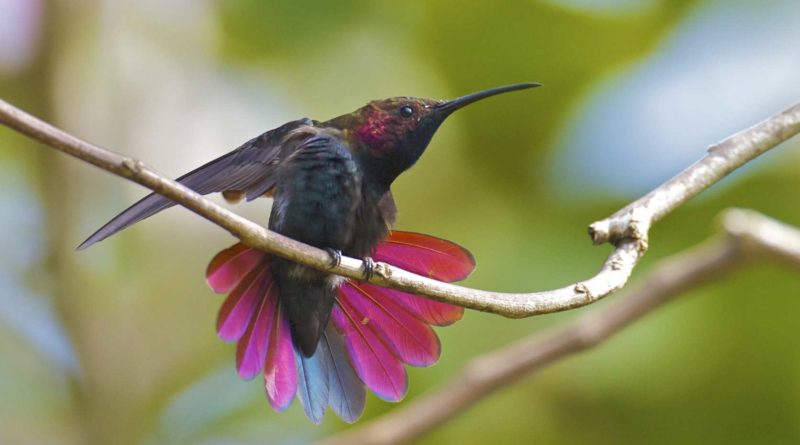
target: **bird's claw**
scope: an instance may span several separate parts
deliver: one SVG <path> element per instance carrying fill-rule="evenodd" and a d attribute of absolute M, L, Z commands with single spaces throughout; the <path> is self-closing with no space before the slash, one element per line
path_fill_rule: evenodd
<path fill-rule="evenodd" d="M 329 254 L 330 260 L 329 264 L 330 268 L 334 268 L 340 265 L 342 256 L 341 251 L 331 248 L 325 248 L 324 250 Z"/>
<path fill-rule="evenodd" d="M 374 276 L 376 265 L 375 261 L 370 257 L 364 257 L 363 260 L 363 276 L 365 280 L 369 280 Z"/>

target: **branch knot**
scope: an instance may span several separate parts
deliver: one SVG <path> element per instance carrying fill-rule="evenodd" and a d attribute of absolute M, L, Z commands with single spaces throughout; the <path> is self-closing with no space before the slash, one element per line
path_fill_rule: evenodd
<path fill-rule="evenodd" d="M 140 175 L 145 168 L 145 166 L 143 162 L 137 159 L 132 158 L 128 157 L 122 158 L 121 165 L 132 175 Z"/>
<path fill-rule="evenodd" d="M 597 298 L 593 294 L 589 288 L 587 284 L 582 282 L 575 285 L 574 287 L 574 291 L 579 294 L 583 295 L 587 305 L 592 302 Z"/>

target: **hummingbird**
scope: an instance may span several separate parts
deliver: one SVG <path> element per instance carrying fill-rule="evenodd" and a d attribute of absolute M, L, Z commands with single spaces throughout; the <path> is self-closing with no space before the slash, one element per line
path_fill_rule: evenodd
<path fill-rule="evenodd" d="M 397 211 L 390 188 L 395 179 L 418 161 L 442 122 L 456 110 L 480 100 L 503 93 L 536 87 L 539 83 L 523 83 L 489 89 L 450 100 L 403 97 L 374 100 L 355 111 L 323 122 L 302 118 L 263 133 L 234 150 L 178 178 L 178 182 L 200 194 L 220 193 L 231 203 L 263 197 L 273 197 L 268 229 L 329 252 L 334 267 L 343 255 L 363 259 L 365 279 L 372 274 L 376 259 L 444 282 L 466 279 L 476 264 L 470 252 L 453 242 L 427 235 L 392 230 Z M 224 340 L 237 343 L 236 364 L 239 375 L 248 380 L 263 372 L 266 395 L 273 409 L 284 411 L 297 395 L 307 417 L 315 423 L 321 422 L 327 405 L 344 421 L 355 422 L 363 412 L 367 387 L 383 400 L 400 401 L 407 391 L 407 376 L 403 365 L 428 366 L 439 360 L 440 343 L 431 327 L 448 325 L 462 318 L 463 308 L 356 280 L 345 279 L 238 243 L 216 254 L 207 268 L 206 279 L 213 291 L 228 294 L 217 317 L 217 334 Z M 152 192 L 101 227 L 77 248 L 84 249 L 176 203 Z"/>

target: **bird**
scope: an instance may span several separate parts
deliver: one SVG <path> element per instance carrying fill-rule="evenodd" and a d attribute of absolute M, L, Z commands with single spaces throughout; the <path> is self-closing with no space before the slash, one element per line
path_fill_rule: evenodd
<path fill-rule="evenodd" d="M 390 187 L 397 177 L 416 163 L 445 119 L 458 109 L 491 96 L 541 86 L 537 83 L 521 83 L 484 90 L 446 101 L 404 96 L 372 101 L 353 112 L 323 122 L 305 118 L 289 122 L 249 140 L 236 149 L 179 177 L 176 181 L 200 194 L 220 193 L 231 203 L 263 197 L 273 198 L 268 229 L 327 251 L 334 267 L 343 255 L 363 259 L 365 281 L 372 275 L 376 259 L 444 282 L 465 279 L 476 266 L 470 251 L 447 240 L 418 233 L 393 230 L 397 211 Z M 354 423 L 363 413 L 367 387 L 383 400 L 400 401 L 407 391 L 407 376 L 403 364 L 427 367 L 438 360 L 441 347 L 431 325 L 445 326 L 462 318 L 463 308 L 317 270 L 253 248 L 240 242 L 216 254 L 206 270 L 206 281 L 215 292 L 228 294 L 217 317 L 217 334 L 224 340 L 237 343 L 237 374 L 248 380 L 263 372 L 266 395 L 274 410 L 283 411 L 297 396 L 308 419 L 320 424 L 328 405 L 344 421 Z M 177 203 L 153 192 L 111 219 L 77 247 L 82 250 Z"/>

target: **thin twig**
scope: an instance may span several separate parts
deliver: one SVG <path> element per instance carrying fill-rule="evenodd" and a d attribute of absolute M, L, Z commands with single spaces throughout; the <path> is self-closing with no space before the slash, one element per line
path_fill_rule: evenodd
<path fill-rule="evenodd" d="M 567 357 L 598 345 L 640 318 L 689 290 L 719 279 L 747 262 L 762 258 L 770 259 L 800 269 L 800 229 L 783 224 L 754 212 L 734 209 L 724 212 L 723 223 L 727 238 L 710 240 L 704 244 L 659 263 L 627 296 L 616 301 L 612 305 L 579 318 L 563 326 L 527 337 L 508 346 L 472 360 L 460 375 L 441 388 L 380 418 L 322 440 L 318 445 L 372 445 L 406 443 L 425 434 L 461 413 L 490 394 Z"/>
<path fill-rule="evenodd" d="M 369 281 L 376 284 L 406 291 L 469 308 L 516 318 L 561 311 L 590 304 L 624 286 L 647 247 L 647 233 L 651 225 L 681 204 L 755 157 L 800 132 L 800 103 L 760 123 L 715 145 L 705 157 L 674 178 L 611 217 L 592 225 L 590 231 L 595 242 L 611 242 L 616 246 L 597 275 L 587 280 L 555 290 L 530 293 L 504 293 L 478 290 L 432 280 L 383 263 L 378 263 L 375 274 Z M 38 119 L 0 99 L 0 122 L 13 129 L 78 158 L 149 188 L 184 206 L 227 230 L 248 245 L 285 257 L 305 265 L 352 278 L 362 279 L 363 268 L 361 260 L 344 257 L 338 266 L 331 268 L 326 252 L 272 232 L 227 210 L 172 180 L 164 177 L 137 160 L 121 156 L 81 140 Z"/>
<path fill-rule="evenodd" d="M 646 249 L 648 231 L 652 224 L 660 220 L 672 211 L 732 172 L 740 166 L 748 162 L 773 147 L 795 135 L 800 131 L 800 103 L 789 108 L 748 129 L 727 138 L 720 142 L 709 147 L 707 155 L 682 172 L 647 194 L 605 219 L 590 225 L 590 235 L 595 243 L 615 242 L 622 239 L 634 239 L 640 241 Z"/>

